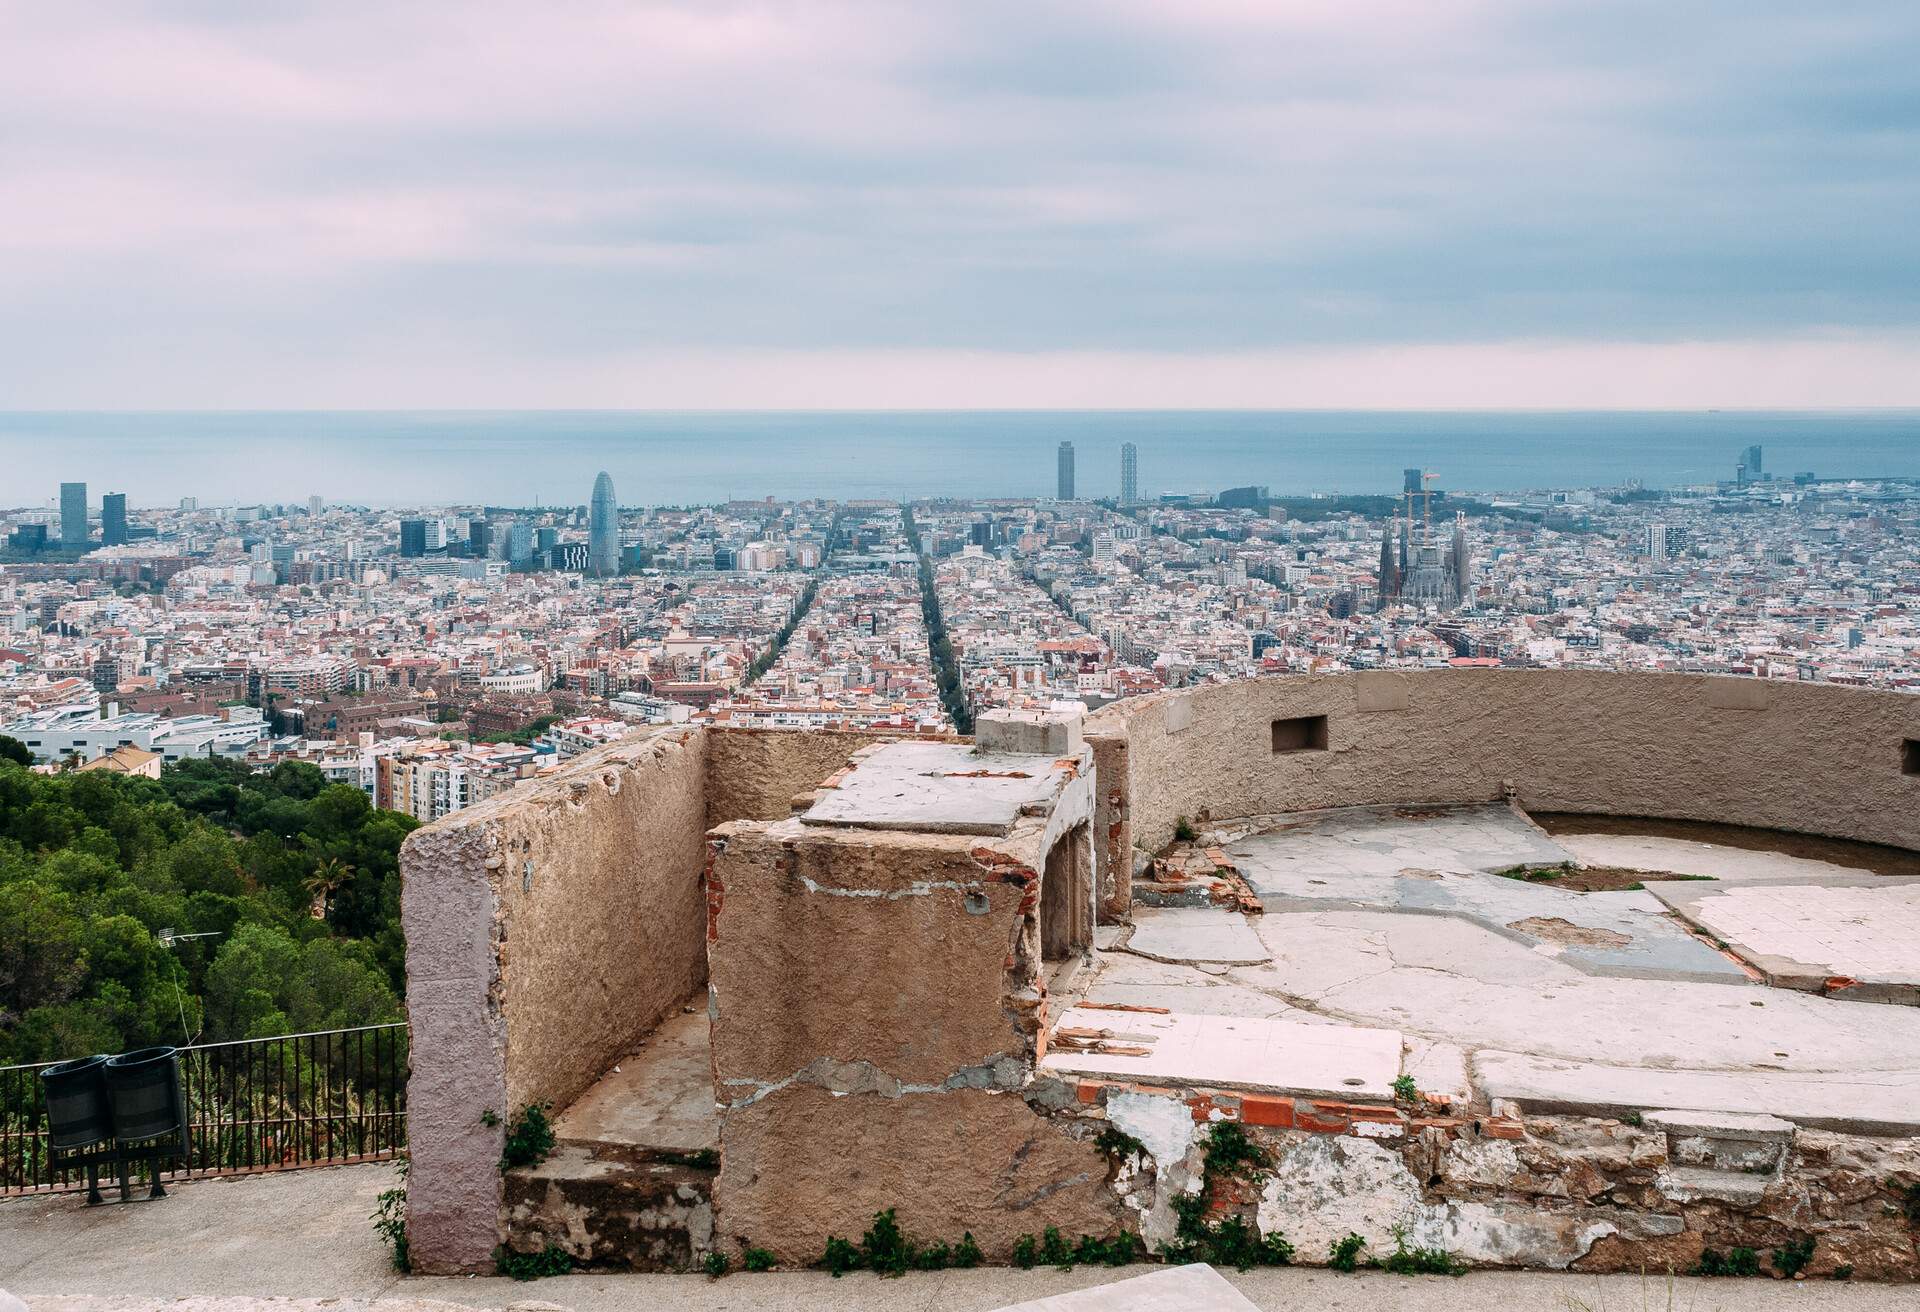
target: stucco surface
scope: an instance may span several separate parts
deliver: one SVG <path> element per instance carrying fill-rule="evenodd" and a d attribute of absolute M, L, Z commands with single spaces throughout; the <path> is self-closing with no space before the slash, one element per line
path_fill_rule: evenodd
<path fill-rule="evenodd" d="M 708 778 L 706 828 L 742 819 L 781 820 L 791 815 L 793 797 L 817 787 L 862 747 L 889 740 L 895 735 L 837 731 L 800 731 L 719 728 L 707 731 L 707 766 Z"/>
<path fill-rule="evenodd" d="M 704 734 L 671 731 L 587 754 L 574 767 L 490 821 L 500 825 L 505 862 L 498 874 L 499 901 L 508 927 L 502 949 L 508 1048 L 508 1096 L 513 1110 L 535 1101 L 567 1105 L 704 982 Z"/>
<path fill-rule="evenodd" d="M 1265 678 L 1199 687 L 1119 703 L 1089 717 L 1088 736 L 1124 730 L 1128 744 L 1131 821 L 1136 844 L 1155 850 L 1170 839 L 1179 816 L 1195 822 L 1366 803 L 1491 801 L 1509 786 L 1529 809 L 1700 820 L 1845 837 L 1909 848 L 1920 847 L 1920 777 L 1901 772 L 1901 742 L 1920 737 L 1920 698 L 1837 686 L 1703 676 L 1585 671 L 1438 670 L 1391 674 Z M 1270 740 L 1273 719 L 1327 715 L 1327 750 L 1275 754 Z"/>
<path fill-rule="evenodd" d="M 704 736 L 666 730 L 590 752 L 554 778 L 455 814 L 411 834 L 402 852 L 402 914 L 408 943 L 409 1011 L 413 1037 L 409 1108 L 414 1167 L 409 1184 L 409 1224 L 415 1262 L 425 1271 L 486 1271 L 497 1240 L 501 1183 L 497 1167 L 505 1121 L 531 1102 L 568 1103 L 704 981 Z"/>
<path fill-rule="evenodd" d="M 795 1076 L 818 1059 L 873 1065 L 876 1078 L 914 1085 L 939 1085 L 959 1070 L 1025 1051 L 1028 1041 L 1004 1009 L 1010 957 L 1020 934 L 1029 881 L 1007 874 L 1032 869 L 1016 861 L 997 868 L 980 838 L 817 829 L 790 820 L 770 827 L 749 822 L 717 829 L 711 877 L 719 903 L 710 948 L 710 1007 L 718 1094 L 728 1103 Z"/>
<path fill-rule="evenodd" d="M 858 1242 L 878 1210 L 895 1207 L 901 1229 L 918 1240 L 955 1242 L 970 1230 L 990 1261 L 1006 1261 L 1018 1236 L 1056 1226 L 1067 1236 L 1115 1234 L 1121 1227 L 1122 1203 L 1107 1187 L 1108 1161 L 1090 1142 L 1071 1137 L 1064 1125 L 1035 1114 L 1018 1095 L 977 1090 L 862 1098 L 858 1115 L 848 1115 L 842 1104 L 850 1101 L 817 1087 L 792 1087 L 727 1116 L 714 1208 L 721 1235 L 769 1248 L 785 1261 L 817 1261 L 830 1234 Z"/>
<path fill-rule="evenodd" d="M 506 1029 L 501 1008 L 498 905 L 488 864 L 493 855 L 493 834 L 484 826 L 435 825 L 414 832 L 403 849 L 402 921 L 408 944 L 407 970 L 411 1052 L 408 1101 L 410 1159 L 408 1232 L 418 1268 L 426 1273 L 472 1271 L 490 1268 L 501 1183 L 497 1167 L 501 1130 L 481 1123 L 480 1108 L 506 1106 Z"/>

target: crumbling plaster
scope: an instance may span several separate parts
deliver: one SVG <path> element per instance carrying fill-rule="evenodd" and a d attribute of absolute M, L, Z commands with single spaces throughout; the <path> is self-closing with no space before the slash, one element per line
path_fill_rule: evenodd
<path fill-rule="evenodd" d="M 667 730 L 629 739 L 583 756 L 564 772 L 417 830 L 402 849 L 402 918 L 407 940 L 413 1063 L 409 1086 L 411 1172 L 408 1219 L 415 1261 L 426 1271 L 488 1270 L 498 1237 L 499 1159 L 505 1122 L 530 1103 L 569 1103 L 705 980 L 704 903 L 705 736 L 697 731 Z"/>

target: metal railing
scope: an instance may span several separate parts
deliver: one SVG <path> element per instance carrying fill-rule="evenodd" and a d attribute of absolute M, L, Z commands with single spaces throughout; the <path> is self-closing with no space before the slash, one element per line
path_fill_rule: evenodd
<path fill-rule="evenodd" d="M 189 1046 L 180 1050 L 182 1090 L 188 1109 L 188 1155 L 186 1168 L 166 1174 L 171 1180 L 393 1158 L 404 1151 L 406 1139 L 407 1026 L 391 1024 Z M 85 1189 L 84 1172 L 50 1165 L 40 1071 L 52 1063 L 0 1067 L 0 1196 Z"/>

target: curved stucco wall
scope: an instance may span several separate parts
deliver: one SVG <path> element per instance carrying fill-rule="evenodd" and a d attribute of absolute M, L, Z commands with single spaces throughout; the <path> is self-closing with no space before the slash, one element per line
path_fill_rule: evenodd
<path fill-rule="evenodd" d="M 1823 685 L 1713 676 L 1534 670 L 1433 670 L 1251 679 L 1121 702 L 1089 718 L 1088 733 L 1125 736 L 1131 835 L 1134 845 L 1155 850 L 1171 838 L 1178 817 L 1221 819 L 1345 805 L 1485 801 L 1510 790 L 1528 808 L 1721 822 L 1920 848 L 1920 775 L 1903 773 L 1903 744 L 1920 736 L 1920 697 Z M 1273 751 L 1274 720 L 1326 716 L 1325 750 Z"/>

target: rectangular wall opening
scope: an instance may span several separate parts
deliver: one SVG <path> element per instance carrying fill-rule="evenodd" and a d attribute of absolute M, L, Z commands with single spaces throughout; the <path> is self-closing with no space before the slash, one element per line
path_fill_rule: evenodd
<path fill-rule="evenodd" d="M 1306 751 L 1323 751 L 1328 749 L 1328 717 L 1323 715 L 1273 720 L 1272 725 L 1272 751 L 1276 754 Z"/>
<path fill-rule="evenodd" d="M 1920 739 L 1908 739 L 1903 741 L 1902 756 L 1902 773 L 1912 776 L 1920 775 Z"/>
<path fill-rule="evenodd" d="M 1039 912 L 1042 961 L 1056 962 L 1082 951 L 1092 943 L 1092 871 L 1089 824 L 1081 823 L 1066 832 L 1046 855 L 1042 878 Z"/>

